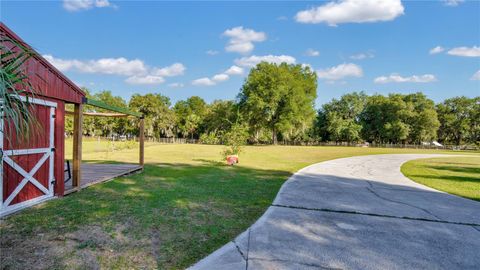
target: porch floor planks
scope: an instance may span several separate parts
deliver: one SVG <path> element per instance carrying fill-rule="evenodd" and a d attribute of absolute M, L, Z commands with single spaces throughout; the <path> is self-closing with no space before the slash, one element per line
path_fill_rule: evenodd
<path fill-rule="evenodd" d="M 101 183 L 112 179 L 118 177 L 138 171 L 142 170 L 142 166 L 135 164 L 98 164 L 82 163 L 81 168 L 81 180 L 80 187 L 76 188 L 72 186 L 72 179 L 66 182 L 65 183 L 65 195 L 69 194 L 94 184 Z M 65 179 L 69 178 L 67 171 L 65 174 Z"/>

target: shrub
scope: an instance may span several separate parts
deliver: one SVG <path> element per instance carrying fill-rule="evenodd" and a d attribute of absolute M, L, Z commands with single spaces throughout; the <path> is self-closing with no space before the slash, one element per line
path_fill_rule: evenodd
<path fill-rule="evenodd" d="M 238 124 L 234 124 L 231 129 L 222 136 L 222 141 L 226 146 L 222 154 L 224 159 L 225 158 L 230 155 L 239 155 L 242 151 L 243 146 L 245 145 L 248 138 L 248 130 L 246 126 Z"/>
<path fill-rule="evenodd" d="M 205 133 L 201 134 L 199 139 L 201 144 L 207 144 L 211 145 L 220 144 L 220 140 L 219 136 L 216 132 L 212 132 L 210 133 Z"/>

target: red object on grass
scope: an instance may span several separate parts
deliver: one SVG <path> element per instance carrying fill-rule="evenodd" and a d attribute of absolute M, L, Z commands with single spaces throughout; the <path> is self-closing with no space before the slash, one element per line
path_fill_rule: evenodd
<path fill-rule="evenodd" d="M 227 164 L 230 165 L 234 165 L 234 164 L 239 162 L 239 160 L 238 155 L 230 155 L 228 156 L 227 157 Z"/>

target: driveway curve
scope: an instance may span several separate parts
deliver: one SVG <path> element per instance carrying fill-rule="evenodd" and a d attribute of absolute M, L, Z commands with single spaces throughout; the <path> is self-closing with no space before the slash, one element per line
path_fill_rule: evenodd
<path fill-rule="evenodd" d="M 412 269 L 477 269 L 480 264 L 480 203 L 445 193 L 416 183 L 405 177 L 400 170 L 401 164 L 413 159 L 437 157 L 442 155 L 406 154 L 394 154 L 351 157 L 333 160 L 312 165 L 302 169 L 290 177 L 283 185 L 273 203 L 258 221 L 232 241 L 194 265 L 189 269 Z"/>

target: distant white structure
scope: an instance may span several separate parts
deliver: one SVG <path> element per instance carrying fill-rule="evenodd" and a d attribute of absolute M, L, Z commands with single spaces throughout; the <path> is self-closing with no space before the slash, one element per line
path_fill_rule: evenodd
<path fill-rule="evenodd" d="M 438 147 L 442 147 L 444 146 L 437 141 L 433 141 L 431 142 L 422 142 L 422 145 L 428 146 L 433 145 Z"/>
<path fill-rule="evenodd" d="M 443 147 L 443 145 L 436 141 L 432 141 L 432 144 L 439 147 Z"/>

